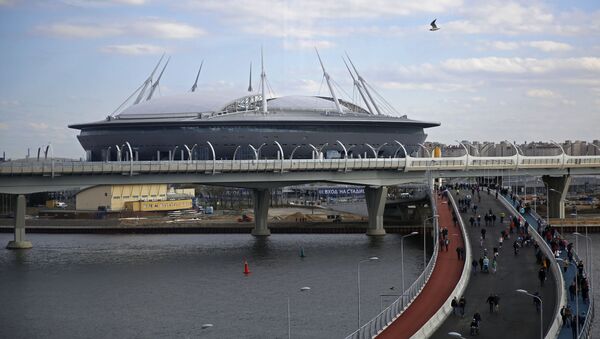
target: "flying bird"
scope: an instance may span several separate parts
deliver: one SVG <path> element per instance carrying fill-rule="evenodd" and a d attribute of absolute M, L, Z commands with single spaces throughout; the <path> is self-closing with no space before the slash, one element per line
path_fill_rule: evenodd
<path fill-rule="evenodd" d="M 437 19 L 435 19 L 431 22 L 430 26 L 431 25 L 430 31 L 436 31 L 440 29 L 441 28 L 437 27 L 436 22 Z"/>

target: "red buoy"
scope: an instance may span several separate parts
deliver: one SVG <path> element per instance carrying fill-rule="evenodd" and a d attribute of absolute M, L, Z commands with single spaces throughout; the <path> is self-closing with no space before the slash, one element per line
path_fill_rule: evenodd
<path fill-rule="evenodd" d="M 248 275 L 252 272 L 250 272 L 248 264 L 246 260 L 244 260 L 244 272 L 242 272 L 246 275 Z"/>

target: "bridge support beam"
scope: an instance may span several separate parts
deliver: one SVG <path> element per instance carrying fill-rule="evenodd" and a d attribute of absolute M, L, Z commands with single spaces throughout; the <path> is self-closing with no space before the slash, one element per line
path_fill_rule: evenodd
<path fill-rule="evenodd" d="M 383 214 L 384 212 L 388 189 L 384 186 L 372 187 L 367 186 L 365 189 L 365 193 L 368 215 L 368 226 L 366 234 L 369 236 L 384 236 L 386 233 L 383 223 Z"/>
<path fill-rule="evenodd" d="M 565 218 L 565 210 L 564 206 L 565 200 L 571 180 L 571 175 L 565 175 L 556 177 L 552 176 L 546 176 L 546 175 L 541 178 L 550 190 L 547 194 L 547 199 L 549 199 L 549 218 Z"/>
<path fill-rule="evenodd" d="M 27 249 L 32 248 L 31 242 L 25 240 L 25 224 L 26 204 L 26 200 L 24 195 L 21 194 L 17 196 L 16 200 L 15 215 L 14 240 L 9 242 L 6 249 Z"/>
<path fill-rule="evenodd" d="M 252 236 L 270 236 L 271 233 L 268 227 L 268 211 L 270 202 L 271 194 L 270 189 L 253 189 L 254 199 L 254 207 L 255 223 L 255 227 L 252 231 Z"/>

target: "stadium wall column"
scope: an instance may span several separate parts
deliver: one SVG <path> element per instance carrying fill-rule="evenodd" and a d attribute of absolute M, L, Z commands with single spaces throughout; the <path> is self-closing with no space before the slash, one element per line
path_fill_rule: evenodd
<path fill-rule="evenodd" d="M 383 214 L 384 212 L 388 189 L 384 186 L 377 186 L 375 187 L 365 186 L 365 193 L 368 215 L 368 226 L 366 234 L 369 236 L 384 236 L 386 232 L 383 225 Z"/>
<path fill-rule="evenodd" d="M 267 224 L 268 220 L 268 211 L 270 203 L 271 193 L 269 189 L 253 189 L 254 201 L 255 228 L 252 231 L 252 235 L 257 236 L 270 236 L 271 234 Z"/>

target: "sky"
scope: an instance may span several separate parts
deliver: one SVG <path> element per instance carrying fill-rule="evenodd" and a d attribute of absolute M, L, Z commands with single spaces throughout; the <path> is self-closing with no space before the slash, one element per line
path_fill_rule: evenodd
<path fill-rule="evenodd" d="M 350 0 L 271 1 L 267 0 L 27 0 L 0 0 L 0 151 L 12 158 L 24 157 L 30 147 L 33 153 L 41 146 L 51 143 L 56 155 L 80 158 L 85 154 L 76 139 L 77 131 L 67 128 L 69 124 L 101 120 L 112 113 L 147 77 L 163 53 L 172 58 L 160 83 L 158 95 L 163 96 L 189 92 L 202 59 L 205 63 L 199 80 L 199 92 L 244 93 L 248 85 L 249 63 L 253 63 L 254 89 L 258 88 L 260 52 L 263 47 L 266 74 L 274 95 L 329 95 L 314 48 L 318 49 L 342 99 L 359 100 L 341 58 L 347 51 L 363 77 L 395 108 L 397 113 L 413 119 L 441 122 L 441 126 L 427 130 L 429 141 L 452 143 L 456 140 L 501 141 L 600 140 L 600 1 L 588 1 Z M 429 23 L 436 18 L 440 31 L 429 32 Z"/>

